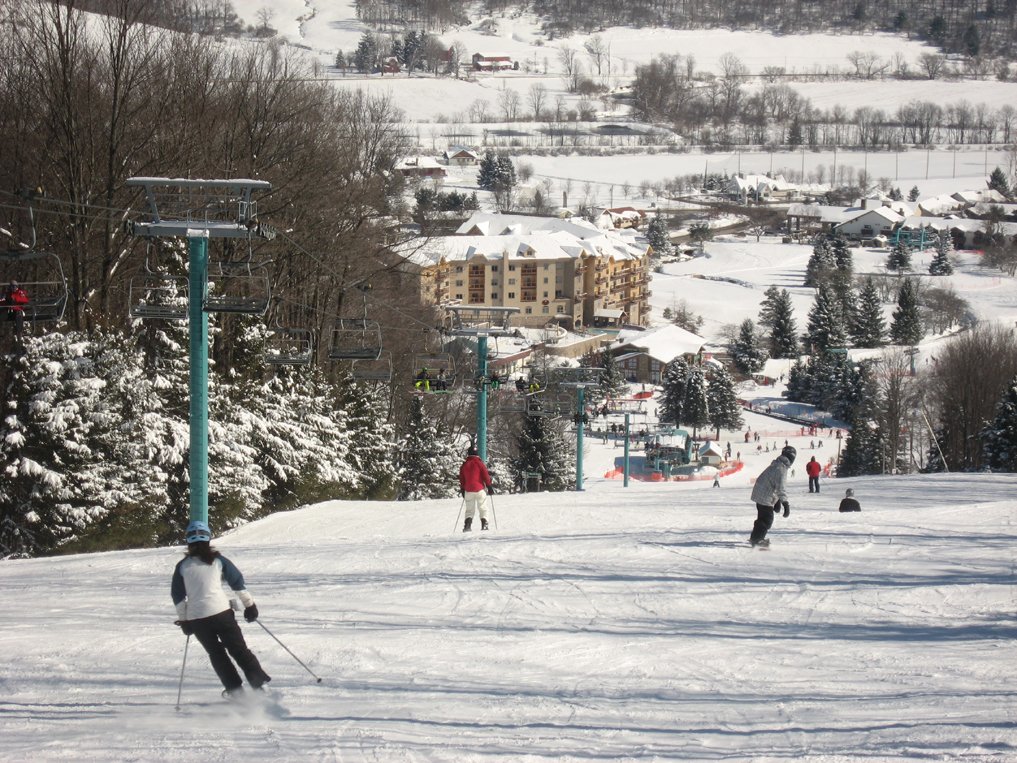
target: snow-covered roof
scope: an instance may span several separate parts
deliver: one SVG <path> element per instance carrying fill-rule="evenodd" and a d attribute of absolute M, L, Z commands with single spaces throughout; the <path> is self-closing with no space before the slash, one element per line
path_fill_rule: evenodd
<path fill-rule="evenodd" d="M 962 209 L 966 204 L 950 194 L 942 194 L 937 196 L 927 198 L 919 201 L 918 206 L 921 213 L 934 216 L 940 216 L 946 213 Z"/>
<path fill-rule="evenodd" d="M 630 347 L 639 349 L 652 358 L 666 364 L 680 356 L 698 354 L 706 342 L 704 338 L 675 325 L 670 325 L 645 331 L 631 330 L 621 331 L 612 347 L 617 348 Z"/>
<path fill-rule="evenodd" d="M 888 207 L 880 207 L 875 209 L 855 210 L 853 214 L 842 222 L 841 224 L 858 220 L 871 215 L 880 217 L 894 224 L 901 222 L 905 218 Z"/>
<path fill-rule="evenodd" d="M 1006 198 L 995 189 L 982 189 L 978 190 L 964 190 L 956 192 L 952 195 L 955 199 L 965 204 L 970 205 L 981 203 L 994 203 L 1005 202 Z"/>
<path fill-rule="evenodd" d="M 395 170 L 410 169 L 445 169 L 435 158 L 428 156 L 410 156 L 402 159 L 397 162 L 395 166 Z"/>
<path fill-rule="evenodd" d="M 564 234 L 571 237 L 590 255 L 613 257 L 617 260 L 637 259 L 646 256 L 649 250 L 648 243 L 637 238 L 638 234 L 624 230 L 604 230 L 581 218 L 562 219 L 554 217 L 545 217 L 478 212 L 473 215 L 457 229 L 457 234 L 482 235 L 496 237 L 507 235 L 519 236 L 541 234 Z"/>
<path fill-rule="evenodd" d="M 787 191 L 796 190 L 797 186 L 789 182 L 781 175 L 770 177 L 765 175 L 747 174 L 743 176 L 737 175 L 729 179 L 728 188 L 732 191 L 742 192 L 769 189 L 773 191 Z"/>
<path fill-rule="evenodd" d="M 461 154 L 466 154 L 476 158 L 480 157 L 479 156 L 478 152 L 472 148 L 458 145 L 452 145 L 443 153 L 446 158 Z"/>
<path fill-rule="evenodd" d="M 701 458 L 705 456 L 716 456 L 721 457 L 723 456 L 723 452 L 719 444 L 713 441 L 706 441 L 699 449 L 698 453 Z"/>

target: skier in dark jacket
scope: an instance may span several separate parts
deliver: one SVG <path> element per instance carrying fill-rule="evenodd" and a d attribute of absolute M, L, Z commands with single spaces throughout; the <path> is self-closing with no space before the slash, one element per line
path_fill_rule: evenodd
<path fill-rule="evenodd" d="M 459 471 L 460 495 L 465 499 L 465 519 L 463 532 L 470 532 L 475 511 L 479 513 L 481 522 L 481 530 L 488 530 L 487 507 L 487 494 L 494 494 L 490 476 L 484 461 L 478 456 L 476 447 L 471 445 L 467 452 L 467 457 Z"/>
<path fill-rule="evenodd" d="M 244 606 L 244 617 L 249 622 L 254 622 L 259 614 L 254 599 L 246 589 L 242 574 L 226 557 L 210 546 L 211 535 L 207 523 L 192 520 L 186 531 L 187 555 L 176 566 L 172 577 L 171 594 L 179 618 L 176 623 L 186 635 L 194 635 L 208 653 L 212 666 L 224 686 L 223 697 L 236 696 L 243 693 L 243 682 L 230 657 L 237 663 L 253 688 L 258 689 L 271 680 L 247 645 L 222 585 L 224 580 L 236 594 Z"/>
<path fill-rule="evenodd" d="M 769 540 L 765 537 L 773 522 L 775 511 L 782 505 L 784 518 L 789 517 L 790 509 L 786 489 L 787 473 L 796 456 L 796 448 L 786 445 L 780 454 L 757 478 L 751 494 L 752 500 L 756 503 L 757 515 L 750 538 L 751 545 L 765 548 L 769 546 Z"/>
<path fill-rule="evenodd" d="M 854 493 L 853 489 L 848 488 L 844 499 L 840 502 L 839 509 L 840 512 L 857 512 L 861 511 L 859 502 L 853 497 Z"/>

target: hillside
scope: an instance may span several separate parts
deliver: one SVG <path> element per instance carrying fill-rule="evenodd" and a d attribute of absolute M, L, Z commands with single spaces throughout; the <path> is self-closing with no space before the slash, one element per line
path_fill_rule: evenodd
<path fill-rule="evenodd" d="M 273 677 L 271 702 L 251 708 L 226 704 L 200 647 L 190 644 L 180 712 L 174 710 L 185 641 L 173 624 L 168 582 L 179 548 L 7 562 L 0 566 L 2 634 L 0 638 L 0 760 L 201 760 L 242 761 L 315 759 L 408 761 L 559 760 L 1012 760 L 1017 753 L 1017 731 L 1012 712 L 1014 568 L 1017 477 L 948 474 L 938 477 L 884 477 L 827 483 L 821 495 L 808 495 L 800 475 L 793 484 L 791 518 L 776 520 L 770 552 L 753 551 L 744 543 L 754 515 L 744 477 L 718 488 L 592 481 L 586 493 L 495 496 L 498 530 L 483 536 L 453 533 L 458 500 L 407 504 L 329 503 L 267 518 L 219 540 L 218 545 L 241 567 L 262 611 L 262 622 L 324 681 L 319 685 L 257 625 L 243 626 L 249 642 Z M 864 511 L 842 516 L 835 507 L 845 485 L 854 486 Z"/>

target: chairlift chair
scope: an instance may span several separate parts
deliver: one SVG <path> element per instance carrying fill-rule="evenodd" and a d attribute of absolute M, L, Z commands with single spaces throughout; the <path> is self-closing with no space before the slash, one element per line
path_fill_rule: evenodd
<path fill-rule="evenodd" d="M 391 381 L 392 375 L 392 368 L 391 353 L 384 351 L 376 358 L 369 358 L 353 359 L 350 371 L 352 377 L 355 381 L 386 383 Z"/>
<path fill-rule="evenodd" d="M 434 354 L 414 354 L 413 367 L 415 375 L 425 369 L 429 372 L 431 381 L 437 378 L 439 374 L 443 372 L 443 378 L 447 386 L 452 387 L 456 379 L 456 367 L 453 357 L 446 353 L 438 353 Z"/>
<path fill-rule="evenodd" d="M 209 292 L 205 299 L 204 309 L 208 312 L 236 313 L 262 315 L 268 310 L 271 296 L 270 280 L 264 265 L 253 263 L 249 259 L 239 262 L 220 262 L 209 264 Z"/>
<path fill-rule="evenodd" d="M 330 359 L 337 360 L 377 360 L 383 351 L 381 327 L 376 321 L 359 318 L 341 318 L 336 321 L 333 329 L 332 338 L 329 354 Z"/>
<path fill-rule="evenodd" d="M 0 253 L 0 290 L 14 280 L 27 294 L 30 301 L 20 306 L 26 320 L 32 323 L 58 321 L 62 319 L 68 298 L 68 288 L 59 257 L 55 253 L 26 250 Z M 10 306 L 0 304 L 0 313 L 7 317 L 13 311 Z"/>
<path fill-rule="evenodd" d="M 265 341 L 264 360 L 268 365 L 289 365 L 306 366 L 312 362 L 314 343 L 312 330 L 306 329 L 279 327 L 270 329 Z"/>
<path fill-rule="evenodd" d="M 129 289 L 129 312 L 132 317 L 147 319 L 188 320 L 188 295 L 189 285 L 187 277 L 161 274 L 148 270 L 146 264 L 146 274 L 131 278 Z"/>

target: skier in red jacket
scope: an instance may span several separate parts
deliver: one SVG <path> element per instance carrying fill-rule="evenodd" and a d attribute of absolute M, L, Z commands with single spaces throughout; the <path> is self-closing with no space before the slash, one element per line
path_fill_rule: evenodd
<path fill-rule="evenodd" d="M 22 334 L 24 322 L 24 306 L 30 302 L 30 298 L 24 288 L 19 285 L 17 281 L 11 280 L 5 291 L 2 301 L 0 300 L 6 309 L 8 314 L 8 320 L 14 321 L 14 328 L 16 337 Z"/>
<path fill-rule="evenodd" d="M 809 484 L 809 493 L 820 493 L 819 478 L 821 471 L 821 465 L 813 456 L 807 464 L 806 467 L 806 472 L 808 476 Z"/>
<path fill-rule="evenodd" d="M 487 507 L 486 496 L 493 493 L 490 475 L 484 462 L 477 454 L 476 447 L 471 445 L 467 452 L 467 457 L 459 471 L 460 494 L 465 500 L 465 519 L 463 532 L 471 531 L 473 517 L 475 512 L 479 512 L 481 523 L 481 530 L 488 530 Z"/>

